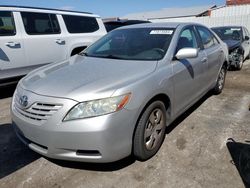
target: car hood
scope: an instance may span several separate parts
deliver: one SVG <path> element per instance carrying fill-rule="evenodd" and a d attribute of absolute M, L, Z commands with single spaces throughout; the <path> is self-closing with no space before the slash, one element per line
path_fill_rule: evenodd
<path fill-rule="evenodd" d="M 72 57 L 69 61 L 53 64 L 39 69 L 27 75 L 20 83 L 21 87 L 32 92 L 40 95 L 72 99 L 77 101 L 90 100 L 94 99 L 96 94 L 96 98 L 100 97 L 100 94 L 106 94 L 102 97 L 110 97 L 116 90 L 136 81 L 144 77 L 154 71 L 157 65 L 157 61 L 136 61 L 120 60 L 88 57 L 77 55 Z"/>
<path fill-rule="evenodd" d="M 237 40 L 223 40 L 223 42 L 225 42 L 227 44 L 229 51 L 234 49 L 240 46 L 241 44 L 241 42 Z"/>

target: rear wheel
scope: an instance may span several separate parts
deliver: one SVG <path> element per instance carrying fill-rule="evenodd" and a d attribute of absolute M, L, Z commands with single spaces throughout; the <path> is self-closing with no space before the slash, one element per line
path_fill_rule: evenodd
<path fill-rule="evenodd" d="M 226 65 L 224 64 L 221 69 L 218 76 L 216 84 L 213 90 L 214 94 L 220 94 L 222 92 L 223 88 L 224 88 L 226 75 L 227 69 Z"/>
<path fill-rule="evenodd" d="M 133 142 L 133 153 L 135 157 L 139 160 L 144 161 L 150 158 L 155 155 L 161 146 L 162 143 L 165 137 L 166 121 L 166 109 L 164 103 L 160 101 L 156 101 L 152 103 L 145 109 L 145 110 L 139 120 L 136 128 L 134 137 Z"/>

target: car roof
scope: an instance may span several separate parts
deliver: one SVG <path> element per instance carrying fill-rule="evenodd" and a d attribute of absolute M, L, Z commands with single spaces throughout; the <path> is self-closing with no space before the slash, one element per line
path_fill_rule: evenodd
<path fill-rule="evenodd" d="M 232 27 L 242 28 L 244 26 L 237 26 L 233 25 L 231 26 L 223 26 L 213 27 L 210 29 L 214 29 L 225 28 L 234 28 Z"/>
<path fill-rule="evenodd" d="M 56 13 L 54 12 L 61 14 L 83 14 L 87 16 L 94 17 L 99 17 L 99 16 L 92 13 L 86 12 L 77 11 L 67 10 L 58 9 L 48 8 L 35 7 L 23 6 L 7 5 L 0 5 L 0 10 L 5 11 L 5 10 L 16 11 L 26 11 L 41 12 L 52 13 Z"/>
<path fill-rule="evenodd" d="M 158 23 L 148 23 L 138 24 L 126 26 L 119 28 L 117 29 L 127 29 L 132 28 L 130 29 L 135 28 L 149 28 L 153 27 L 154 28 L 176 28 L 180 26 L 185 27 L 183 26 L 193 25 L 197 25 L 204 26 L 202 25 L 197 23 L 185 22 L 160 22 Z"/>
<path fill-rule="evenodd" d="M 103 24 L 129 24 L 144 23 L 152 23 L 150 21 L 144 20 L 118 20 L 114 21 L 108 21 Z"/>

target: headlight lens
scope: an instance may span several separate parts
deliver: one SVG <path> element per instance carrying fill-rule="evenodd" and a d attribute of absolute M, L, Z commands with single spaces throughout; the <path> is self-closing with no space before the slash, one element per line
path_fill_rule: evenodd
<path fill-rule="evenodd" d="M 64 120 L 65 121 L 80 119 L 86 118 L 99 116 L 115 112 L 121 110 L 128 102 L 130 98 L 130 94 L 126 94 L 126 95 L 119 96 L 96 100 L 84 102 L 78 104 L 71 109 L 65 117 Z"/>

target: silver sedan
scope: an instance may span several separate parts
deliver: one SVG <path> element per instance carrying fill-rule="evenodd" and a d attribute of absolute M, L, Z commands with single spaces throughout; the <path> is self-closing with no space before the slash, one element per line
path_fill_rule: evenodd
<path fill-rule="evenodd" d="M 14 94 L 11 109 L 14 129 L 18 137 L 33 150 L 47 157 L 66 160 L 93 162 L 110 162 L 118 160 L 132 154 L 139 160 L 144 161 L 154 156 L 159 149 L 165 137 L 165 130 L 168 125 L 210 90 L 217 94 L 221 92 L 224 86 L 228 60 L 227 47 L 211 30 L 204 26 L 190 23 L 152 23 L 150 24 L 142 24 L 125 27 L 112 31 L 81 53 L 72 57 L 67 61 L 45 66 L 30 73 L 20 81 Z"/>

